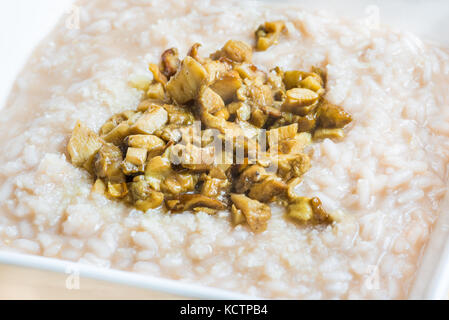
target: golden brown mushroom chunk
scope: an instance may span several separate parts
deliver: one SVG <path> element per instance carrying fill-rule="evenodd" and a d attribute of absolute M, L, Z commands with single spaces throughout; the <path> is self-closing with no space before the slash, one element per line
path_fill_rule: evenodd
<path fill-rule="evenodd" d="M 181 104 L 186 103 L 196 98 L 201 87 L 205 83 L 207 79 L 207 72 L 201 64 L 191 57 L 187 56 L 182 63 L 180 68 L 176 74 L 169 81 L 166 86 L 167 91 L 176 103 Z"/>
<path fill-rule="evenodd" d="M 248 196 L 253 199 L 255 199 L 261 202 L 271 202 L 277 198 L 275 197 L 281 197 L 285 195 L 287 190 L 287 186 L 285 182 L 284 182 L 279 178 L 273 175 L 271 175 L 263 180 L 262 182 L 254 184 L 251 188 Z"/>
<path fill-rule="evenodd" d="M 304 116 L 310 112 L 313 109 L 314 105 L 319 99 L 319 95 L 315 92 L 311 90 L 303 88 L 295 88 L 287 91 L 286 94 L 286 98 L 284 103 L 282 106 L 282 111 L 289 112 L 302 116 Z"/>
<path fill-rule="evenodd" d="M 78 121 L 75 126 L 68 144 L 67 149 L 71 159 L 72 164 L 79 167 L 84 167 L 90 171 L 93 158 L 97 152 L 102 146 L 103 142 L 99 136 L 82 123 Z"/>
<path fill-rule="evenodd" d="M 224 74 L 211 85 L 211 89 L 221 96 L 225 103 L 231 102 L 236 96 L 237 91 L 243 84 L 239 74 L 235 71 L 231 72 L 228 72 Z"/>
<path fill-rule="evenodd" d="M 161 71 L 168 79 L 175 74 L 176 74 L 178 68 L 181 62 L 180 61 L 178 57 L 178 51 L 176 48 L 172 48 L 165 51 L 164 52 L 161 57 Z"/>
<path fill-rule="evenodd" d="M 257 29 L 255 33 L 256 37 L 256 49 L 260 51 L 265 51 L 270 47 L 278 42 L 280 35 L 286 28 L 284 21 L 275 21 L 273 22 L 266 22 Z"/>
<path fill-rule="evenodd" d="M 269 206 L 260 202 L 256 200 L 251 199 L 244 195 L 240 194 L 232 194 L 231 199 L 236 209 L 241 211 L 244 215 L 249 226 L 254 233 L 260 233 L 266 231 L 268 221 L 271 217 L 271 210 Z"/>
<path fill-rule="evenodd" d="M 162 205 L 164 198 L 164 193 L 158 192 L 151 188 L 151 186 L 149 182 L 143 179 L 130 183 L 129 190 L 131 197 L 135 204 L 136 208 L 144 212 L 150 209 L 156 208 Z"/>
<path fill-rule="evenodd" d="M 333 220 L 329 214 L 325 211 L 323 207 L 320 199 L 316 197 L 312 198 L 302 197 L 296 197 L 294 201 L 288 205 L 287 210 L 288 216 L 299 222 L 303 223 L 320 224 L 329 224 L 333 222 Z"/>
<path fill-rule="evenodd" d="M 258 165 L 252 165 L 245 169 L 236 181 L 234 186 L 237 193 L 244 193 L 248 191 L 254 184 L 259 182 L 266 178 L 268 174 L 264 168 Z"/>
<path fill-rule="evenodd" d="M 178 201 L 173 208 L 173 210 L 178 212 L 183 211 L 189 210 L 195 208 L 203 207 L 218 210 L 223 210 L 227 207 L 224 203 L 218 200 L 207 197 L 203 195 L 197 194 L 184 194 L 179 197 Z"/>
<path fill-rule="evenodd" d="M 153 134 L 157 130 L 163 127 L 167 123 L 168 119 L 168 114 L 166 110 L 162 107 L 154 106 L 145 112 L 135 123 L 130 129 L 133 133 L 138 134 Z"/>
<path fill-rule="evenodd" d="M 99 150 L 95 156 L 94 164 L 95 172 L 96 176 L 110 182 L 117 183 L 125 182 L 126 178 L 121 169 L 121 165 L 123 158 L 120 148 L 112 144 L 108 143 L 102 146 Z"/>
<path fill-rule="evenodd" d="M 165 146 L 165 142 L 161 139 L 158 137 L 154 135 L 129 135 L 128 138 L 127 143 L 128 141 L 128 146 L 134 148 L 141 148 L 145 149 L 152 155 L 154 155 L 159 152 L 162 153 L 163 150 Z"/>
<path fill-rule="evenodd" d="M 242 41 L 234 40 L 229 40 L 220 51 L 217 52 L 212 55 L 212 59 L 217 60 L 224 57 L 238 63 L 248 62 L 248 63 L 252 61 L 252 50 L 251 46 L 246 43 Z"/>
<path fill-rule="evenodd" d="M 352 116 L 348 113 L 342 108 L 329 102 L 325 99 L 319 107 L 319 123 L 320 127 L 325 128 L 343 128 L 352 121 Z"/>
<path fill-rule="evenodd" d="M 267 131 L 267 138 L 270 148 L 273 147 L 277 146 L 280 142 L 284 141 L 287 139 L 293 139 L 297 133 L 298 131 L 298 125 L 299 124 L 296 123 L 289 125 Z"/>

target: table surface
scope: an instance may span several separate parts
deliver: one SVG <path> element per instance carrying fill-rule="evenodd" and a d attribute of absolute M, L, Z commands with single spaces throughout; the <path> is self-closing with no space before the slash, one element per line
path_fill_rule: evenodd
<path fill-rule="evenodd" d="M 17 299 L 24 300 L 40 299 L 45 300 L 74 300 L 81 299 L 92 300 L 96 299 L 105 300 L 126 300 L 130 299 L 135 300 L 160 300 L 183 299 L 183 297 L 173 295 L 149 290 L 125 286 L 102 281 L 85 278 L 80 278 L 79 281 L 73 281 L 69 275 L 19 267 L 6 265 L 0 265 L 0 300 L 13 300 Z"/>

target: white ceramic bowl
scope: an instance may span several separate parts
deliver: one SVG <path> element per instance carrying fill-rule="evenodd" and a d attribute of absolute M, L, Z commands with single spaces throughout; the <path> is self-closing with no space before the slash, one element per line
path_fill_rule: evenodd
<path fill-rule="evenodd" d="M 63 14 L 68 14 L 73 0 L 14 0 L 16 1 L 0 1 L 0 56 L 2 68 L 0 75 L 0 108 L 3 107 L 15 78 L 34 48 Z M 341 15 L 357 17 L 378 12 L 382 22 L 413 32 L 425 38 L 449 45 L 449 34 L 445 31 L 449 29 L 449 3 L 445 0 L 435 0 L 431 1 L 419 0 L 410 1 L 404 0 L 296 0 L 306 7 L 334 11 Z M 174 296 L 205 299 L 243 299 L 248 297 L 240 294 L 163 279 L 126 272 L 106 269 L 41 257 L 5 252 L 0 252 L 0 264 L 36 269 L 63 274 L 70 270 L 76 269 L 81 276 L 146 289 L 152 292 L 168 293 Z M 449 211 L 444 209 L 431 235 L 430 241 L 422 258 L 416 279 L 410 295 L 411 299 L 445 299 L 449 295 Z M 446 196 L 442 208 L 449 208 L 449 196 Z"/>

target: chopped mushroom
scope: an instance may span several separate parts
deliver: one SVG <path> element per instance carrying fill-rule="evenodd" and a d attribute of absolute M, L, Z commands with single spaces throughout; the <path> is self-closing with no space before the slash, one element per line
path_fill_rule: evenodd
<path fill-rule="evenodd" d="M 203 66 L 198 62 L 194 59 L 188 56 L 183 61 L 179 70 L 170 80 L 166 85 L 167 91 L 170 95 L 178 104 L 182 104 L 190 101 L 196 98 L 201 87 L 207 79 L 207 73 Z"/>
<path fill-rule="evenodd" d="M 298 131 L 298 125 L 299 124 L 296 123 L 289 125 L 267 131 L 267 138 L 270 148 L 273 147 L 277 146 L 280 142 L 284 141 L 287 139 L 293 139 Z"/>
<path fill-rule="evenodd" d="M 178 57 L 178 51 L 176 48 L 172 48 L 165 51 L 164 52 L 161 57 L 161 66 L 162 72 L 169 80 L 171 76 L 175 75 L 180 64 L 181 63 Z"/>
<path fill-rule="evenodd" d="M 184 172 L 184 173 L 173 172 L 162 182 L 161 186 L 161 190 L 165 193 L 171 194 L 172 195 L 176 195 L 194 190 L 198 180 L 198 176 L 196 174 L 188 173 Z"/>
<path fill-rule="evenodd" d="M 246 62 L 251 62 L 252 58 L 252 49 L 249 45 L 242 41 L 229 40 L 221 50 L 212 55 L 212 59 L 217 60 L 223 57 L 227 58 L 231 60 L 239 63 Z"/>
<path fill-rule="evenodd" d="M 177 211 L 184 211 L 189 210 L 194 208 L 203 207 L 209 208 L 217 210 L 223 210 L 227 207 L 224 203 L 218 200 L 210 198 L 206 196 L 197 194 L 184 194 L 179 197 L 179 201 L 172 210 Z"/>
<path fill-rule="evenodd" d="M 225 103 L 229 103 L 236 97 L 236 93 L 239 88 L 243 85 L 242 81 L 239 75 L 236 71 L 230 71 L 232 72 L 227 72 L 223 74 L 211 85 L 211 89 L 221 96 Z"/>
<path fill-rule="evenodd" d="M 287 190 L 287 185 L 279 178 L 272 175 L 264 179 L 262 182 L 254 184 L 250 189 L 248 196 L 253 199 L 255 199 L 261 202 L 272 202 L 275 198 L 280 196 L 284 196 Z"/>
<path fill-rule="evenodd" d="M 308 113 L 315 107 L 315 103 L 318 101 L 319 95 L 315 92 L 311 90 L 303 88 L 295 88 L 287 91 L 286 94 L 286 98 L 284 103 L 282 106 L 282 111 L 289 112 L 302 116 L 306 115 Z"/>
<path fill-rule="evenodd" d="M 244 195 L 240 194 L 232 194 L 231 199 L 236 209 L 241 211 L 244 215 L 249 226 L 254 233 L 259 233 L 263 232 L 267 229 L 267 225 L 268 221 L 271 217 L 271 210 L 269 206 L 258 201 L 249 198 Z"/>
<path fill-rule="evenodd" d="M 154 135 L 131 135 L 127 137 L 127 146 L 134 148 L 140 148 L 144 149 L 148 152 L 150 156 L 160 155 L 163 151 L 166 145 L 164 141 L 158 137 Z"/>
<path fill-rule="evenodd" d="M 325 211 L 319 198 L 315 197 L 314 198 L 300 197 L 296 197 L 294 202 L 290 203 L 287 208 L 287 212 L 288 216 L 294 219 L 299 222 L 309 224 L 318 224 L 320 223 L 329 224 L 333 222 L 333 220 L 329 214 Z"/>
<path fill-rule="evenodd" d="M 344 131 L 341 129 L 331 129 L 321 128 L 319 129 L 318 129 L 314 132 L 313 137 L 314 140 L 322 140 L 327 138 L 330 139 L 342 139 L 344 136 Z"/>
<path fill-rule="evenodd" d="M 241 210 L 237 209 L 235 205 L 233 204 L 231 208 L 231 212 L 232 222 L 234 226 L 236 226 L 245 222 L 246 220 L 245 216 L 242 212 Z"/>
<path fill-rule="evenodd" d="M 81 122 L 77 122 L 76 124 L 69 142 L 67 148 L 69 154 L 72 162 L 74 165 L 86 168 L 87 170 L 91 170 L 91 167 L 93 159 L 98 150 L 102 147 L 103 143 L 99 136 L 83 124 Z"/>
<path fill-rule="evenodd" d="M 126 179 L 124 174 L 121 169 L 121 165 L 123 158 L 120 148 L 110 143 L 105 143 L 99 150 L 95 156 L 94 163 L 94 168 L 96 176 L 105 180 L 117 183 L 125 182 Z"/>
<path fill-rule="evenodd" d="M 325 99 L 321 105 L 320 104 L 319 111 L 319 123 L 322 128 L 343 128 L 352 121 L 352 116 L 348 113 L 342 108 L 336 105 L 332 104 Z"/>
<path fill-rule="evenodd" d="M 154 107 L 146 111 L 136 122 L 130 129 L 134 134 L 153 134 L 157 130 L 164 126 L 168 120 L 168 114 L 166 110 L 162 107 L 154 106 Z"/>
<path fill-rule="evenodd" d="M 257 50 L 261 51 L 265 51 L 271 46 L 277 43 L 281 33 L 283 31 L 286 29 L 285 23 L 282 21 L 275 21 L 273 22 L 267 22 L 259 27 L 256 32 L 256 39 L 257 43 L 256 46 Z"/>
<path fill-rule="evenodd" d="M 233 226 L 247 222 L 253 232 L 257 233 L 265 231 L 271 215 L 269 203 L 275 202 L 286 207 L 288 215 L 293 219 L 308 225 L 331 224 L 338 215 L 326 212 L 319 198 L 306 198 L 296 193 L 296 187 L 306 178 L 305 173 L 310 169 L 312 149 L 307 147 L 320 139 L 344 137 L 344 129 L 353 119 L 343 108 L 332 104 L 325 99 L 327 75 L 323 68 L 312 67 L 310 72 L 296 70 L 284 71 L 278 67 L 269 69 L 252 64 L 253 49 L 244 42 L 230 39 L 220 50 L 204 58 L 199 55 L 200 44 L 194 44 L 182 62 L 176 48 L 163 51 L 159 64 L 149 64 L 154 79 L 139 76 L 130 78 L 129 85 L 145 93 L 136 110 L 126 110 L 112 116 L 101 128 L 98 135 L 79 122 L 75 126 L 67 147 L 72 163 L 89 171 L 94 181 L 92 192 L 126 204 L 144 212 L 161 207 L 173 213 L 189 210 L 214 215 L 220 210 L 229 209 Z M 257 49 L 262 51 L 279 41 L 281 32 L 286 29 L 284 21 L 265 22 L 257 31 Z"/>
<path fill-rule="evenodd" d="M 235 184 L 235 188 L 236 192 L 240 193 L 244 193 L 248 191 L 254 184 L 259 182 L 266 178 L 268 174 L 267 173 L 264 168 L 258 165 L 252 165 L 244 170 L 241 174 L 237 180 Z"/>

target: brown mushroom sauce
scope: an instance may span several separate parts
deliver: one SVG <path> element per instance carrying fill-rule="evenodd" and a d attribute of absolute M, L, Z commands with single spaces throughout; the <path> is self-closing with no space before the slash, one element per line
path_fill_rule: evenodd
<path fill-rule="evenodd" d="M 133 84 L 147 94 L 136 110 L 129 110 L 113 116 L 101 128 L 98 135 L 78 121 L 68 144 L 68 152 L 74 165 L 88 170 L 95 179 L 92 191 L 123 202 L 143 211 L 162 207 L 173 213 L 188 211 L 212 213 L 229 208 L 234 226 L 245 222 L 254 233 L 264 232 L 271 215 L 269 203 L 276 202 L 285 206 L 287 214 L 293 221 L 312 225 L 333 223 L 332 215 L 325 211 L 319 198 L 300 197 L 293 189 L 302 182 L 302 176 L 311 167 L 308 146 L 314 141 L 325 138 L 338 139 L 344 137 L 343 128 L 352 121 L 351 115 L 325 99 L 326 74 L 322 69 L 313 67 L 309 72 L 295 70 L 287 71 L 276 68 L 267 73 L 252 64 L 253 47 L 241 41 L 229 40 L 224 47 L 205 59 L 198 54 L 199 44 L 194 45 L 182 62 L 175 47 L 164 52 L 159 65 L 151 64 L 150 69 L 154 76 L 152 81 Z M 210 161 L 172 163 L 170 156 L 182 150 L 184 156 L 208 158 L 214 150 L 207 132 L 213 129 L 221 133 L 222 143 L 242 137 L 247 139 L 243 149 L 249 150 L 250 144 L 266 156 L 266 161 L 252 160 L 247 157 L 243 163 L 227 162 L 216 164 Z M 262 51 L 276 43 L 285 27 L 284 22 L 266 22 L 256 32 L 256 49 Z M 201 142 L 182 144 L 179 142 L 192 131 L 195 121 L 201 121 Z M 267 147 L 263 148 L 252 138 L 262 129 L 266 130 Z M 273 172 L 267 168 L 274 163 L 277 170 Z"/>

